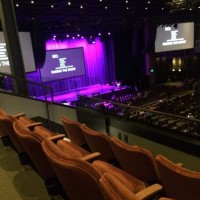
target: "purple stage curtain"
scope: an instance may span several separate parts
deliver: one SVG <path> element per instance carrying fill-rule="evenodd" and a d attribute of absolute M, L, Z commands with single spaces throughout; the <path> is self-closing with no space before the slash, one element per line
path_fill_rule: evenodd
<path fill-rule="evenodd" d="M 49 82 L 43 83 L 43 84 L 52 88 L 54 94 L 64 92 L 69 90 L 73 90 L 84 87 L 96 84 L 108 84 L 116 80 L 115 65 L 114 50 L 112 38 L 110 36 L 104 43 L 97 37 L 94 44 L 89 44 L 85 38 L 81 39 L 67 39 L 63 41 L 51 40 L 46 41 L 46 50 L 64 49 L 69 48 L 83 47 L 84 51 L 85 62 L 86 70 L 86 75 L 84 76 L 65 79 Z M 33 84 L 29 84 L 29 92 L 31 96 L 39 96 L 43 95 L 43 90 L 37 86 L 33 86 Z M 41 84 L 40 70 L 39 69 L 35 72 L 27 74 L 27 79 Z"/>

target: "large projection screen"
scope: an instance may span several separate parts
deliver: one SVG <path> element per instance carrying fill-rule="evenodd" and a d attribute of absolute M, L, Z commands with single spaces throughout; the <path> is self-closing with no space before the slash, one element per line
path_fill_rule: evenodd
<path fill-rule="evenodd" d="M 36 70 L 34 57 L 32 45 L 31 36 L 29 32 L 19 32 L 19 37 L 22 53 L 23 60 L 24 64 L 25 72 L 32 72 Z M 0 32 L 0 72 L 9 74 L 11 73 L 10 64 L 7 52 L 5 40 L 3 32 Z"/>
<path fill-rule="evenodd" d="M 189 22 L 185 23 L 178 23 L 176 28 L 174 25 L 168 26 L 159 26 L 157 29 L 157 31 L 155 43 L 155 52 L 159 52 L 172 51 L 178 50 L 189 49 L 194 48 L 194 22 Z"/>
<path fill-rule="evenodd" d="M 44 66 L 40 69 L 41 77 L 42 82 L 45 82 L 58 80 L 63 79 L 76 77 L 85 75 L 85 65 L 83 48 L 81 47 L 79 48 L 60 49 L 54 50 L 50 50 L 46 51 L 46 56 Z"/>

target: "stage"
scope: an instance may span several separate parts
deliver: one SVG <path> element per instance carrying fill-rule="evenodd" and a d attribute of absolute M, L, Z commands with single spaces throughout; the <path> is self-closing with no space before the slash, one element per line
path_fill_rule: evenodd
<path fill-rule="evenodd" d="M 80 96 L 85 96 L 90 97 L 102 94 L 108 93 L 114 91 L 121 90 L 122 88 L 116 85 L 112 85 L 106 84 L 108 85 L 95 84 L 97 85 L 86 86 L 88 87 L 79 88 L 75 90 L 72 90 L 61 93 L 54 93 L 53 97 L 53 101 L 51 96 L 47 96 L 47 101 L 58 103 L 61 103 L 65 105 L 70 105 L 71 102 L 77 101 Z M 42 97 L 38 97 L 38 99 L 45 100 L 45 98 L 43 95 Z"/>

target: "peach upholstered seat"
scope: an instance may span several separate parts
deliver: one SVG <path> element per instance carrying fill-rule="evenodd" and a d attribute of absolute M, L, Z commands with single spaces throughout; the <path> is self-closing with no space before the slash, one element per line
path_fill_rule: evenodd
<path fill-rule="evenodd" d="M 67 194 L 71 200 L 79 200 L 83 199 L 92 200 L 104 200 L 100 187 L 99 180 L 102 175 L 106 172 L 111 173 L 118 179 L 128 186 L 132 192 L 137 192 L 142 190 L 145 188 L 145 184 L 141 181 L 106 162 L 98 160 L 93 161 L 92 163 L 88 162 L 88 156 L 83 157 L 79 158 L 74 158 L 74 156 L 67 153 L 63 151 L 54 143 L 49 139 L 45 139 L 42 143 L 42 147 L 54 170 L 56 174 Z"/>
<path fill-rule="evenodd" d="M 104 133 L 90 129 L 89 127 L 84 124 L 82 124 L 81 127 L 83 133 L 91 151 L 92 152 L 100 152 L 101 155 L 99 159 L 107 162 L 114 163 L 115 163 L 115 159 L 114 154 L 111 147 L 111 141 L 109 136 L 105 133 Z"/>
<path fill-rule="evenodd" d="M 161 183 L 163 187 L 164 192 L 164 196 L 170 198 L 178 200 L 199 200 L 200 198 L 200 189 L 199 191 L 200 185 L 200 173 L 187 169 L 176 164 L 169 160 L 165 157 L 161 155 L 157 155 L 155 159 L 156 159 L 156 162 L 160 176 L 161 180 Z"/>
<path fill-rule="evenodd" d="M 111 138 L 111 143 L 112 149 L 116 158 L 119 163 L 120 167 L 125 171 L 133 176 L 134 176 L 148 184 L 150 184 L 155 183 L 159 181 L 159 177 L 157 168 L 154 157 L 153 156 L 150 151 L 142 147 L 138 146 L 134 146 L 127 144 L 115 137 Z"/>
<path fill-rule="evenodd" d="M 102 188 L 102 190 L 106 200 L 138 200 L 151 199 L 155 198 L 158 193 L 162 190 L 162 186 L 158 184 L 155 184 L 148 187 L 143 190 L 138 192 L 139 193 L 134 193 L 130 190 L 129 190 L 127 186 L 123 184 L 117 179 L 112 175 L 108 173 L 105 173 L 100 179 L 100 184 Z"/>

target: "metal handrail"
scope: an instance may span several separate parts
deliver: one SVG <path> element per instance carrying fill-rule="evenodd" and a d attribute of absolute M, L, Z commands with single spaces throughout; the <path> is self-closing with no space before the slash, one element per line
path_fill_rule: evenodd
<path fill-rule="evenodd" d="M 16 80 L 20 80 L 25 82 L 26 83 L 30 83 L 32 84 L 43 88 L 45 100 L 46 109 L 47 115 L 48 127 L 51 131 L 51 128 L 50 117 L 48 103 L 49 105 L 47 98 L 47 92 L 45 91 L 49 90 L 50 92 L 51 97 L 52 101 L 53 102 L 54 102 L 53 97 L 53 89 L 50 87 L 39 83 L 24 79 L 14 76 L 10 74 L 0 72 L 0 75 L 9 77 Z"/>
<path fill-rule="evenodd" d="M 189 121 L 194 122 L 200 123 L 200 120 L 189 118 L 188 118 L 181 116 L 168 113 L 157 111 L 150 109 L 148 109 L 136 106 L 124 104 L 111 101 L 107 100 L 103 100 L 98 98 L 93 98 L 95 97 L 89 99 L 95 100 L 99 102 L 103 102 L 110 103 L 114 105 L 127 108 L 132 109 L 141 110 L 147 112 L 149 112 L 160 115 L 164 115 L 170 117 L 176 118 Z"/>

